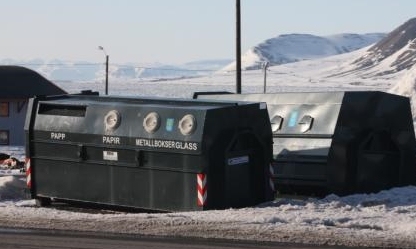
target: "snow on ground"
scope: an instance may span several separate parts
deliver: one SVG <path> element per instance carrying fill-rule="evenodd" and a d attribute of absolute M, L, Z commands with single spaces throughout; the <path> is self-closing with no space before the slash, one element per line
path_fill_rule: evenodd
<path fill-rule="evenodd" d="M 264 203 L 256 207 L 198 212 L 188 212 L 161 214 L 145 213 L 101 212 L 95 213 L 53 208 L 35 208 L 35 201 L 24 199 L 24 180 L 17 177 L 0 177 L 0 226 L 32 228 L 46 228 L 68 230 L 95 231 L 135 234 L 181 236 L 303 243 L 323 245 L 341 245 L 367 247 L 383 247 L 416 248 L 416 186 L 411 186 L 392 189 L 373 194 L 360 194 L 343 197 L 330 195 L 322 199 L 305 199 L 281 198 L 269 203 Z M 351 75 L 335 77 L 329 77 L 340 65 L 339 57 L 329 57 L 316 63 L 307 61 L 274 67 L 270 69 L 268 81 L 268 92 L 289 91 L 326 91 L 351 90 L 387 90 L 394 85 L 402 83 L 399 74 L 389 78 L 381 76 L 377 78 L 367 79 Z M 189 98 L 194 91 L 223 90 L 234 91 L 235 74 L 221 74 L 207 77 L 184 79 L 172 81 L 134 82 L 110 82 L 110 93 L 118 95 L 139 96 L 161 96 Z M 261 92 L 263 88 L 263 76 L 260 70 L 243 73 L 243 92 Z M 76 92 L 87 89 L 103 91 L 103 82 L 97 83 L 60 83 L 61 87 L 70 92 Z M 8 153 L 24 157 L 24 148 L 1 147 Z"/>
<path fill-rule="evenodd" d="M 375 194 L 360 194 L 343 197 L 330 195 L 323 199 L 315 199 L 299 200 L 286 198 L 278 199 L 272 202 L 249 208 L 220 210 L 197 212 L 183 212 L 163 214 L 147 213 L 125 213 L 121 212 L 89 213 L 51 208 L 36 208 L 33 200 L 24 200 L 20 199 L 8 200 L 3 199 L 0 203 L 0 223 L 9 227 L 40 228 L 105 232 L 165 236 L 176 236 L 266 241 L 303 243 L 323 245 L 341 245 L 352 246 L 412 248 L 416 248 L 416 187 L 410 186 L 401 188 L 396 188 Z"/>

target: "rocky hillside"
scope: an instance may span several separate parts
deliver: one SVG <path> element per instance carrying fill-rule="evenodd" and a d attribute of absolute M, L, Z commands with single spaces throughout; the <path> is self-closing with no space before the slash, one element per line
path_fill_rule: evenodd
<path fill-rule="evenodd" d="M 403 24 L 391 32 L 384 38 L 368 49 L 363 55 L 352 62 L 352 68 L 347 72 L 356 71 L 363 71 L 363 76 L 380 75 L 385 75 L 399 72 L 406 69 L 410 69 L 416 62 L 416 18 L 413 18 Z"/>

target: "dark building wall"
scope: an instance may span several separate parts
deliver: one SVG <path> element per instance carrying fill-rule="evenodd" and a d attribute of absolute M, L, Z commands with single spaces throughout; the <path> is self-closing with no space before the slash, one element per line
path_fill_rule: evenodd
<path fill-rule="evenodd" d="M 23 146 L 25 142 L 24 133 L 24 128 L 23 130 L 26 115 L 27 107 L 27 100 L 1 100 L 0 98 L 0 102 L 9 102 L 9 117 L 0 117 L 0 131 L 8 131 L 8 139 L 9 145 L 19 146 Z M 5 143 L 1 145 L 6 145 Z"/>
<path fill-rule="evenodd" d="M 9 112 L 8 116 L 0 116 L 0 145 L 24 145 L 24 124 L 26 116 L 27 104 L 27 100 L 35 96 L 46 95 L 54 95 L 65 94 L 66 92 L 36 72 L 27 68 L 16 66 L 0 66 L 0 103 L 9 103 Z M 8 142 L 5 138 L 9 137 Z M 4 135 L 8 133 L 8 137 Z"/>

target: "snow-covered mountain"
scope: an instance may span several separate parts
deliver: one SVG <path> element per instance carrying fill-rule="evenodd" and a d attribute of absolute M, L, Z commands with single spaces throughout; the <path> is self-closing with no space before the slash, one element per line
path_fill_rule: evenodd
<path fill-rule="evenodd" d="M 271 38 L 260 44 L 250 49 L 242 58 L 242 65 L 243 69 L 256 69 L 260 67 L 262 62 L 269 61 L 269 66 L 304 60 L 320 58 L 338 54 L 346 53 L 372 44 L 383 38 L 386 34 L 378 33 L 373 33 L 364 35 L 352 34 L 341 34 L 324 37 L 316 36 L 308 34 L 295 34 L 281 35 L 275 38 Z M 235 69 L 235 64 L 230 60 L 209 60 L 195 61 L 180 65 L 168 65 L 159 63 L 145 64 L 130 63 L 122 64 L 115 64 L 110 61 L 109 72 L 109 77 L 111 81 L 128 80 L 133 80 L 166 79 L 201 76 L 210 74 L 214 71 L 220 70 L 231 71 Z M 105 77 L 105 67 L 104 63 L 94 63 L 82 61 L 77 62 L 57 60 L 47 61 L 41 59 L 37 59 L 28 61 L 18 61 L 10 59 L 2 59 L 0 64 L 7 65 L 19 65 L 27 67 L 36 71 L 53 81 L 102 81 Z"/>
<path fill-rule="evenodd" d="M 184 67 L 191 70 L 202 70 L 200 71 L 209 70 L 217 70 L 232 62 L 234 60 L 228 59 L 224 59 L 220 60 L 202 60 L 189 62 L 183 65 L 183 67 Z"/>
<path fill-rule="evenodd" d="M 206 75 L 220 69 L 232 61 L 230 60 L 205 60 L 201 61 L 196 61 L 176 66 L 157 63 L 153 63 L 139 64 L 135 63 L 115 64 L 110 61 L 109 70 L 109 78 L 114 81 L 127 80 L 154 79 L 163 79 L 187 77 Z M 0 64 L 5 65 L 18 65 L 30 68 L 38 72 L 47 78 L 53 81 L 89 81 L 87 82 L 102 81 L 105 77 L 105 65 L 102 63 L 94 63 L 82 61 L 76 62 L 57 60 L 47 61 L 40 59 L 25 61 L 20 61 L 9 59 L 2 59 Z"/>
<path fill-rule="evenodd" d="M 292 91 L 314 91 L 324 88 L 328 91 L 357 90 L 373 90 L 386 91 L 395 86 L 392 91 L 401 94 L 411 96 L 416 95 L 411 90 L 416 87 L 416 51 L 415 46 L 416 32 L 413 24 L 415 20 L 411 19 L 403 25 L 386 35 L 376 43 L 351 52 L 338 54 L 315 59 L 303 60 L 296 62 L 270 66 L 267 75 L 267 92 Z M 187 79 L 168 80 L 163 86 L 167 88 L 171 85 L 186 85 L 182 91 L 181 97 L 192 96 L 193 91 L 207 91 L 208 86 L 215 86 L 216 91 L 235 91 L 235 72 L 221 71 L 212 76 Z M 243 92 L 263 92 L 264 76 L 262 70 L 243 70 L 242 80 Z M 337 40 L 339 44 L 343 44 L 340 48 L 344 47 L 344 51 L 357 48 L 364 45 L 356 35 L 348 38 L 344 35 L 338 36 L 331 36 L 331 40 Z M 413 102 L 414 108 L 414 117 L 416 117 L 416 96 Z M 348 42 L 352 40 L 354 36 L 356 43 Z M 339 49 L 330 51 L 343 51 Z M 154 90 L 148 93 L 154 94 Z M 363 63 L 367 59 L 367 64 Z"/>
<path fill-rule="evenodd" d="M 288 34 L 269 39 L 252 48 L 243 55 L 242 62 L 243 69 L 259 69 L 262 62 L 269 62 L 270 69 L 281 71 L 295 62 L 307 61 L 313 64 L 315 60 L 320 66 L 313 71 L 308 71 L 303 77 L 309 81 L 328 79 L 345 80 L 347 75 L 353 82 L 360 78 L 370 79 L 375 76 L 387 78 L 396 75 L 406 69 L 410 69 L 416 63 L 416 17 L 408 21 L 388 34 L 381 33 L 357 34 L 341 34 L 322 37 L 308 34 Z M 144 81 L 167 80 L 189 78 L 194 82 L 199 81 L 194 77 L 211 76 L 214 71 L 219 70 L 218 73 L 234 71 L 236 65 L 229 60 L 206 60 L 193 62 L 175 66 L 157 63 L 149 64 L 139 64 L 135 63 L 117 64 L 110 62 L 109 75 L 111 81 Z M 40 59 L 28 61 L 18 61 L 7 59 L 2 59 L 0 64 L 8 65 L 12 64 L 25 66 L 39 72 L 47 78 L 55 82 L 69 81 L 86 82 L 102 82 L 105 77 L 105 63 L 77 62 L 71 62 L 58 60 L 46 61 Z M 327 58 L 328 60 L 337 55 L 342 57 L 337 57 L 338 63 L 327 68 L 318 59 Z M 269 81 L 273 83 L 273 71 L 269 77 Z M 210 82 L 206 79 L 201 80 L 205 82 Z M 302 75 L 301 71 L 295 73 Z M 233 77 L 228 78 L 234 82 Z M 283 67 L 275 67 L 279 65 Z"/>
<path fill-rule="evenodd" d="M 345 50 L 351 49 L 354 51 L 334 56 L 325 56 L 323 61 L 317 60 L 309 60 L 308 64 L 315 65 L 314 69 L 309 69 L 308 73 L 312 72 L 315 78 L 326 79 L 340 79 L 345 80 L 350 79 L 359 82 L 363 79 L 373 80 L 375 82 L 381 80 L 389 82 L 393 85 L 397 82 L 408 82 L 411 75 L 416 75 L 410 71 L 416 70 L 416 18 L 412 18 L 394 30 L 372 45 L 357 49 L 366 43 L 352 43 L 356 46 L 351 46 L 347 48 L 348 43 L 347 40 L 354 40 L 350 38 L 344 40 L 345 36 L 332 36 L 331 39 L 337 41 L 341 44 L 344 43 Z M 296 73 L 302 76 L 302 72 L 297 71 Z M 330 62 L 328 67 L 325 66 L 326 62 Z M 329 61 L 337 61 L 337 63 L 332 63 Z M 303 75 L 303 77 L 312 77 Z"/>
<path fill-rule="evenodd" d="M 378 42 L 370 48 L 361 56 L 352 63 L 352 67 L 349 72 L 359 73 L 364 77 L 369 77 L 373 75 L 386 75 L 401 71 L 405 69 L 410 69 L 416 63 L 416 18 L 413 18 L 403 24 L 391 32 L 383 39 Z"/>
<path fill-rule="evenodd" d="M 288 63 L 305 60 L 314 59 L 350 52 L 370 45 L 382 39 L 386 35 L 383 33 L 370 33 L 368 34 L 340 34 L 328 36 L 318 36 L 307 34 L 291 34 L 281 35 L 267 40 L 249 49 L 242 57 L 242 68 L 247 70 L 260 68 L 263 62 L 269 62 L 270 66 Z M 235 61 L 225 67 L 223 71 L 230 71 L 235 70 Z"/>

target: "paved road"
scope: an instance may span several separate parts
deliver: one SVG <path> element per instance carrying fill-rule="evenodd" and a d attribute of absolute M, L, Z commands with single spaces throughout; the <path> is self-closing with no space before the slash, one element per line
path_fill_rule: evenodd
<path fill-rule="evenodd" d="M 326 248 L 330 249 L 335 248 L 346 248 L 344 247 L 330 247 L 294 245 L 271 243 L 237 242 L 236 241 L 174 238 L 164 238 L 109 234 L 91 233 L 73 232 L 42 230 L 16 229 L 3 228 L 0 227 L 0 248 L 40 249 L 57 248 L 64 249 L 68 248 L 97 249 L 104 249 L 115 248 L 120 249 L 143 248 L 150 249 L 154 248 L 161 249 L 186 249 L 190 248 L 201 249 L 272 249 L 288 248 L 295 249 Z"/>

